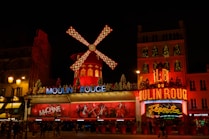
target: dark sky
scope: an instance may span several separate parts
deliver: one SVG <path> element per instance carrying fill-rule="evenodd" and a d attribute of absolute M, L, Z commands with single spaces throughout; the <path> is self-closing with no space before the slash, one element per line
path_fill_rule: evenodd
<path fill-rule="evenodd" d="M 165 29 L 169 27 L 173 28 L 173 27 L 178 26 L 178 20 L 183 20 L 185 23 L 188 45 L 189 72 L 203 72 L 205 68 L 205 64 L 209 62 L 209 45 L 208 47 L 209 31 L 208 10 L 176 10 L 172 9 L 170 10 L 162 11 L 150 10 L 142 10 L 134 12 L 121 10 L 121 11 L 115 10 L 111 12 L 79 12 L 79 13 L 70 11 L 68 12 L 55 12 L 56 10 L 52 12 L 39 12 L 15 14 L 1 16 L 2 21 L 0 24 L 1 34 L 0 43 L 1 47 L 14 47 L 28 44 L 32 44 L 33 38 L 35 34 L 35 30 L 39 28 L 44 30 L 48 34 L 50 43 L 53 50 L 52 53 L 52 77 L 54 78 L 61 77 L 62 81 L 66 83 L 72 83 L 73 77 L 73 73 L 69 68 L 74 62 L 70 59 L 70 55 L 77 52 L 85 52 L 88 48 L 67 34 L 66 31 L 72 25 L 89 43 L 93 43 L 105 25 L 108 24 L 113 30 L 103 41 L 98 44 L 97 49 L 112 59 L 118 62 L 118 66 L 113 71 L 103 62 L 103 74 L 104 82 L 114 82 L 119 81 L 122 74 L 125 74 L 127 81 L 136 82 L 136 76 L 135 72 L 136 68 L 136 61 L 137 25 L 141 24 L 144 30 L 148 31 Z M 21 37 L 26 36 L 28 37 Z"/>

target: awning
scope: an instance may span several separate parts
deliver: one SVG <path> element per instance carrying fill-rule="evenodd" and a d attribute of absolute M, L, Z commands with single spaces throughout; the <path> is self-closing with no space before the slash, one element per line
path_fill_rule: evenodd
<path fill-rule="evenodd" d="M 54 117 L 36 117 L 38 118 L 34 117 L 28 117 L 28 121 L 131 121 L 136 119 L 134 118 L 98 118 L 100 119 L 94 118 L 74 118 L 64 117 L 60 117 L 55 119 Z"/>
<path fill-rule="evenodd" d="M 20 108 L 21 104 L 23 103 L 19 102 L 16 102 L 14 103 L 7 103 L 5 107 L 5 109 L 13 109 Z"/>
<path fill-rule="evenodd" d="M 7 118 L 7 114 L 5 113 L 1 113 L 0 116 L 0 118 Z"/>
<path fill-rule="evenodd" d="M 64 117 L 56 118 L 56 119 L 53 117 L 40 117 L 42 118 L 38 117 L 37 118 L 35 117 L 28 117 L 27 120 L 30 121 L 73 121 L 68 117 Z"/>
<path fill-rule="evenodd" d="M 4 105 L 4 103 L 0 103 L 0 108 L 1 110 Z"/>

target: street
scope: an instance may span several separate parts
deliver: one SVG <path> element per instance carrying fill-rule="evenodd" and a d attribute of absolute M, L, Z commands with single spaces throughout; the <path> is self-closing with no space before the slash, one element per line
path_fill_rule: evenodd
<path fill-rule="evenodd" d="M 106 138 L 111 139 L 121 138 L 126 139 L 124 138 L 131 139 L 156 139 L 158 138 L 157 135 L 146 135 L 138 134 L 134 135 L 130 134 L 101 134 L 85 132 L 78 132 L 77 134 L 74 132 L 62 132 L 60 136 L 56 137 L 54 137 L 52 133 L 46 133 L 45 137 L 40 137 L 40 134 L 37 134 L 34 138 L 31 134 L 29 131 L 27 139 L 46 139 L 50 138 L 51 139 L 84 139 L 108 139 Z M 181 138 L 182 139 L 208 139 L 209 137 L 209 136 L 197 135 L 196 136 L 192 135 L 168 135 L 168 139 L 177 139 Z M 17 138 L 20 139 L 25 139 L 24 135 L 23 138 Z"/>

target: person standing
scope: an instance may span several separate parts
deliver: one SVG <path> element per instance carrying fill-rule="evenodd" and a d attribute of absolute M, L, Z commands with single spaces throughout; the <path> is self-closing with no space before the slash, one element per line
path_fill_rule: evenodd
<path fill-rule="evenodd" d="M 158 137 L 159 139 L 161 136 L 165 136 L 167 139 L 166 130 L 165 132 L 166 128 L 166 124 L 164 120 L 160 123 L 160 131 Z"/>
<path fill-rule="evenodd" d="M 46 123 L 41 123 L 40 126 L 40 133 L 41 131 L 40 136 L 41 137 L 45 137 L 46 127 Z"/>
<path fill-rule="evenodd" d="M 20 127 L 18 122 L 15 122 L 13 125 L 13 139 L 17 139 L 18 138 L 18 134 L 20 130 Z"/>
<path fill-rule="evenodd" d="M 152 134 L 153 126 L 152 127 L 152 122 L 150 120 L 148 124 L 149 128 L 149 133 Z"/>

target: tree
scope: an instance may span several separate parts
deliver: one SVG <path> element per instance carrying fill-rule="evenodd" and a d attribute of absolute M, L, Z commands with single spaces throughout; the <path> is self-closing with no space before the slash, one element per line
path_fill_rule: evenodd
<path fill-rule="evenodd" d="M 122 74 L 121 77 L 120 82 L 123 84 L 121 85 L 126 84 L 126 78 L 124 74 Z"/>

